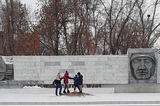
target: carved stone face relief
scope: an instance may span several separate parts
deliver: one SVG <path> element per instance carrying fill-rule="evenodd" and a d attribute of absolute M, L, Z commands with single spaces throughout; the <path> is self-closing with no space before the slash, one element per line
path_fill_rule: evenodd
<path fill-rule="evenodd" d="M 158 54 L 157 49 L 147 48 L 130 48 L 128 51 L 128 83 L 157 83 L 157 62 Z"/>
<path fill-rule="evenodd" d="M 133 54 L 131 57 L 130 61 L 131 73 L 134 79 L 135 78 L 137 80 L 147 80 L 151 78 L 154 74 L 155 70 L 155 66 L 156 62 L 155 63 L 155 58 L 147 54 Z"/>

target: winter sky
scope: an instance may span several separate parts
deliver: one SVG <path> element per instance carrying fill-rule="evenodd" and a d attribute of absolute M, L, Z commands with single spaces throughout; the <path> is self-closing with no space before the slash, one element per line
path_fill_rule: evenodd
<path fill-rule="evenodd" d="M 36 4 L 37 0 L 20 0 L 23 4 L 27 4 L 34 5 Z"/>

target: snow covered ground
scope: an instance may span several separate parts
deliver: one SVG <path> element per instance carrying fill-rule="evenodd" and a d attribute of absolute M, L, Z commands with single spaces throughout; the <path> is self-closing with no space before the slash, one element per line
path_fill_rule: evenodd
<path fill-rule="evenodd" d="M 0 105 L 37 105 L 35 106 L 49 105 L 68 106 L 81 106 L 79 105 L 87 106 L 85 105 L 94 106 L 160 106 L 160 93 L 113 93 L 109 91 L 109 92 L 104 90 L 106 89 L 103 88 L 85 88 L 82 90 L 86 93 L 88 93 L 92 95 L 66 96 L 68 95 L 56 96 L 55 93 L 55 88 L 43 89 L 45 88 L 33 88 L 27 87 L 29 88 L 24 88 L 24 92 L 18 92 L 18 90 L 16 88 L 15 91 L 16 92 L 6 93 L 0 88 Z M 7 89 L 9 92 L 9 90 L 13 90 L 15 89 Z M 50 90 L 50 92 L 46 92 L 48 90 Z M 42 90 L 44 91 L 47 93 L 42 92 Z M 72 91 L 72 88 L 69 89 Z M 111 89 L 107 89 L 106 90 L 110 90 Z M 36 93 L 34 92 L 37 91 Z"/>

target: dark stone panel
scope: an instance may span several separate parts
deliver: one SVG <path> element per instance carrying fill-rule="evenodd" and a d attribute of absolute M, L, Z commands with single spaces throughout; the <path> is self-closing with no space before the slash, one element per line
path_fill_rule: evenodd
<path fill-rule="evenodd" d="M 44 62 L 44 66 L 60 66 L 61 65 L 60 62 Z"/>
<path fill-rule="evenodd" d="M 59 69 L 60 74 L 61 73 L 65 73 L 67 71 L 70 73 L 74 73 L 76 71 L 73 69 Z"/>
<path fill-rule="evenodd" d="M 71 64 L 73 66 L 85 66 L 85 62 L 83 61 L 72 61 Z"/>

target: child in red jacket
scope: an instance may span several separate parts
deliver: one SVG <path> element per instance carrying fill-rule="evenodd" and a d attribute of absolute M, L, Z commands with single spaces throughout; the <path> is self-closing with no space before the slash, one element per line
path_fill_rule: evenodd
<path fill-rule="evenodd" d="M 63 77 L 60 78 L 64 79 L 64 88 L 63 93 L 66 93 L 66 89 L 67 89 L 67 93 L 71 92 L 69 90 L 68 81 L 69 83 L 69 74 L 67 70 Z"/>

